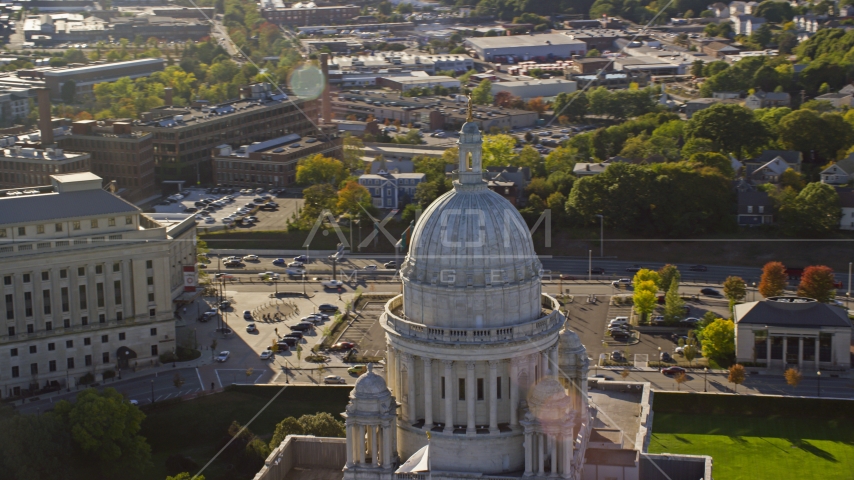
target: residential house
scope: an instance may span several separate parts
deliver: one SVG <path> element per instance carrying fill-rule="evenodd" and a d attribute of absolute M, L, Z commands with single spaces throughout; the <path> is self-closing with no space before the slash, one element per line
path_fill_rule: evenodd
<path fill-rule="evenodd" d="M 851 107 L 854 99 L 854 95 L 838 92 L 836 93 L 829 93 L 821 95 L 815 98 L 815 100 L 823 101 L 827 101 L 831 103 L 833 107 L 838 109 L 844 106 Z"/>
<path fill-rule="evenodd" d="M 740 226 L 750 226 L 767 225 L 773 223 L 773 201 L 766 192 L 752 188 L 752 189 L 737 192 L 737 224 Z"/>
<path fill-rule="evenodd" d="M 747 14 L 754 14 L 756 11 L 760 3 L 755 1 L 745 2 L 744 13 Z"/>
<path fill-rule="evenodd" d="M 771 297 L 764 300 L 737 304 L 734 308 L 736 362 L 764 363 L 769 368 L 796 368 L 803 371 L 847 370 L 850 366 L 850 348 L 852 324 L 844 308 L 801 297 Z"/>
<path fill-rule="evenodd" d="M 777 157 L 751 172 L 749 178 L 754 184 L 761 184 L 770 183 L 777 184 L 780 180 L 781 175 L 790 167 L 788 163 L 780 157 Z"/>
<path fill-rule="evenodd" d="M 743 35 L 748 36 L 758 29 L 767 22 L 763 17 L 756 17 L 746 14 L 741 14 L 743 15 L 729 16 L 733 24 L 733 30 L 736 35 Z"/>
<path fill-rule="evenodd" d="M 729 4 L 729 12 L 730 16 L 735 16 L 742 15 L 746 13 L 746 2 L 740 1 L 734 1 Z"/>
<path fill-rule="evenodd" d="M 422 173 L 387 173 L 383 175 L 375 174 L 364 174 L 359 177 L 359 184 L 367 188 L 371 195 L 373 205 L 378 208 L 389 209 L 399 209 L 407 203 L 411 202 L 414 197 L 418 184 L 425 181 L 426 175 Z"/>
<path fill-rule="evenodd" d="M 833 185 L 848 185 L 854 178 L 854 154 L 850 154 L 848 157 L 835 163 L 824 170 L 820 174 L 822 183 Z"/>
<path fill-rule="evenodd" d="M 840 230 L 854 230 L 854 191 L 848 190 L 843 191 L 838 191 L 840 207 L 841 208 L 840 223 Z"/>
<path fill-rule="evenodd" d="M 736 100 L 740 99 L 742 94 L 739 92 L 713 92 L 712 97 L 714 99 L 725 100 L 723 99 Z"/>
<path fill-rule="evenodd" d="M 579 177 L 598 175 L 606 170 L 611 164 L 618 163 L 633 163 L 631 159 L 619 156 L 614 156 L 602 162 L 596 163 L 576 163 L 573 170 L 573 174 Z"/>
<path fill-rule="evenodd" d="M 802 153 L 798 151 L 778 150 L 765 150 L 761 155 L 754 159 L 745 162 L 748 171 L 748 175 L 752 174 L 755 170 L 778 157 L 783 159 L 795 172 L 800 172 L 803 161 L 803 157 Z"/>
<path fill-rule="evenodd" d="M 791 99 L 789 94 L 785 92 L 766 92 L 759 90 L 753 94 L 748 96 L 745 102 L 745 107 L 753 110 L 761 108 L 782 107 L 789 107 L 791 103 Z"/>
<path fill-rule="evenodd" d="M 849 84 L 839 90 L 838 93 L 843 94 L 850 95 L 854 95 L 854 85 L 850 84 Z"/>
<path fill-rule="evenodd" d="M 370 162 L 370 168 L 369 170 L 371 174 L 377 174 L 381 175 L 387 173 L 414 173 L 414 165 L 412 159 L 392 160 L 387 160 L 381 156 Z"/>
<path fill-rule="evenodd" d="M 490 189 L 494 191 L 509 201 L 515 206 L 519 207 L 524 205 L 526 200 L 524 195 L 524 191 L 531 179 L 530 167 L 517 167 L 507 166 L 505 167 L 495 166 L 485 168 L 484 176 Z"/>
<path fill-rule="evenodd" d="M 725 4 L 721 2 L 717 2 L 708 7 L 714 14 L 715 18 L 728 18 L 730 14 L 729 7 Z"/>
<path fill-rule="evenodd" d="M 842 5 L 838 7 L 839 11 L 839 12 L 837 16 L 841 18 L 850 17 L 854 16 L 854 6 L 850 5 Z"/>
<path fill-rule="evenodd" d="M 708 55 L 717 59 L 721 59 L 727 55 L 732 55 L 740 53 L 740 49 L 730 45 L 724 43 L 718 42 L 712 42 L 707 44 L 702 47 L 702 51 Z"/>
<path fill-rule="evenodd" d="M 793 18 L 793 21 L 799 31 L 813 33 L 817 32 L 820 26 L 820 19 L 817 15 L 807 14 L 805 15 L 798 15 Z"/>

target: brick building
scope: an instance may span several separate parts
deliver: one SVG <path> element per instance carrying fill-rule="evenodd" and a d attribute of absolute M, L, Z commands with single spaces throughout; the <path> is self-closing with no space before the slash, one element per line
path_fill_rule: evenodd
<path fill-rule="evenodd" d="M 0 188 L 6 189 L 21 188 L 46 185 L 50 185 L 51 175 L 84 172 L 88 172 L 91 168 L 90 157 L 89 153 L 67 152 L 60 148 L 46 148 L 42 149 L 18 146 L 11 146 L 10 148 L 0 149 Z"/>
<path fill-rule="evenodd" d="M 268 21 L 282 25 L 295 26 L 330 25 L 338 25 L 343 24 L 359 15 L 360 11 L 360 7 L 351 5 L 347 6 L 338 6 L 318 7 L 310 2 L 305 3 L 299 3 L 287 8 L 265 8 L 261 10 L 261 15 Z"/>

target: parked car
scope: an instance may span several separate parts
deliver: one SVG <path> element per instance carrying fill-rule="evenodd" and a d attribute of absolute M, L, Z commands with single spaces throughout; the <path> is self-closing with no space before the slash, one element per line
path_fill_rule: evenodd
<path fill-rule="evenodd" d="M 289 327 L 291 330 L 298 331 L 307 331 L 313 328 L 313 324 L 304 322 L 301 322 L 297 324 Z"/>
<path fill-rule="evenodd" d="M 668 362 L 672 361 L 672 358 L 668 352 L 661 352 L 660 357 L 660 361 L 664 362 Z"/>
<path fill-rule="evenodd" d="M 346 384 L 346 380 L 339 376 L 335 376 L 331 375 L 324 378 L 324 383 L 327 384 Z"/>
<path fill-rule="evenodd" d="M 247 320 L 251 320 L 252 319 L 252 315 L 251 311 L 247 310 L 246 309 L 243 313 L 243 318 Z"/>
<path fill-rule="evenodd" d="M 337 343 L 332 345 L 330 348 L 331 351 L 346 351 L 355 348 L 355 344 L 350 342 L 339 342 Z"/>
<path fill-rule="evenodd" d="M 718 297 L 722 296 L 720 292 L 718 290 L 711 288 L 705 288 L 701 289 L 700 293 L 707 296 L 713 296 Z"/>
<path fill-rule="evenodd" d="M 373 264 L 369 264 L 371 265 L 366 265 L 364 268 L 364 270 L 369 271 L 375 271 L 377 270 L 377 266 Z"/>
<path fill-rule="evenodd" d="M 230 308 L 231 304 L 230 301 L 226 300 L 220 303 L 219 308 L 221 310 L 225 310 L 229 308 Z"/>
<path fill-rule="evenodd" d="M 650 320 L 650 323 L 654 325 L 662 325 L 666 322 L 664 316 L 659 315 L 655 315 L 657 316 L 653 316 Z"/>
<path fill-rule="evenodd" d="M 278 340 L 277 344 L 279 348 L 286 351 L 288 349 L 292 347 L 296 347 L 300 339 L 293 337 L 286 336 Z M 283 348 L 283 344 L 285 348 Z"/>
<path fill-rule="evenodd" d="M 661 373 L 665 375 L 676 375 L 682 373 L 686 373 L 686 369 L 677 366 L 674 366 L 670 367 L 662 368 Z M 662 352 L 665 353 L 667 352 Z"/>
<path fill-rule="evenodd" d="M 336 312 L 338 311 L 338 307 L 336 305 L 330 304 L 322 304 L 318 306 L 318 310 L 321 312 Z"/>
<path fill-rule="evenodd" d="M 622 278 L 612 282 L 612 286 L 617 287 L 623 286 L 627 286 L 627 287 L 632 285 L 632 280 L 628 278 Z"/>
<path fill-rule="evenodd" d="M 298 340 L 302 339 L 303 337 L 303 333 L 299 331 L 293 331 L 283 336 L 283 338 L 294 338 Z"/>
<path fill-rule="evenodd" d="M 623 361 L 624 359 L 623 355 L 620 351 L 615 351 L 611 353 L 611 360 L 614 361 Z"/>
<path fill-rule="evenodd" d="M 221 351 L 215 360 L 218 362 L 224 362 L 228 359 L 230 355 L 230 351 Z"/>
<path fill-rule="evenodd" d="M 252 333 L 256 332 L 257 330 L 256 325 L 253 323 L 249 323 L 251 324 L 247 324 L 246 329 L 247 332 Z"/>
<path fill-rule="evenodd" d="M 274 354 L 272 350 L 268 349 L 269 350 L 266 350 L 260 354 L 260 359 L 263 360 L 267 360 L 271 358 L 273 358 Z"/>
<path fill-rule="evenodd" d="M 617 317 L 616 317 L 609 322 L 609 327 L 619 325 L 628 325 L 628 317 L 621 316 Z"/>
<path fill-rule="evenodd" d="M 384 264 L 384 268 L 389 269 L 396 269 L 397 267 L 397 262 L 395 261 L 389 261 Z"/>
<path fill-rule="evenodd" d="M 629 273 L 637 273 L 640 269 L 644 268 L 642 266 L 638 265 L 634 265 L 630 267 L 628 267 L 624 270 Z"/>
<path fill-rule="evenodd" d="M 689 317 L 684 319 L 683 319 L 679 322 L 682 324 L 693 326 L 698 324 L 700 321 L 700 319 L 693 317 Z"/>
<path fill-rule="evenodd" d="M 707 271 L 707 267 L 703 265 L 694 265 L 690 266 L 688 270 L 690 271 L 699 272 L 705 272 Z"/>
<path fill-rule="evenodd" d="M 365 373 L 367 369 L 366 365 L 356 365 L 349 368 L 348 371 L 349 374 L 361 375 Z"/>

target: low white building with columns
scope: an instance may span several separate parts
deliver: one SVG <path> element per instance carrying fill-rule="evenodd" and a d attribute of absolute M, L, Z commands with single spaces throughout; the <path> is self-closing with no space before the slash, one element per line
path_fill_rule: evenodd
<path fill-rule="evenodd" d="M 381 378 L 371 373 L 358 380 L 347 410 L 348 461 L 344 478 L 383 479 L 392 474 L 415 474 L 427 467 L 432 478 L 510 474 L 514 472 L 527 476 L 581 479 L 586 441 L 590 437 L 592 408 L 586 402 L 587 356 L 575 333 L 564 328 L 566 320 L 556 300 L 541 291 L 541 267 L 528 229 L 518 210 L 484 183 L 481 165 L 481 132 L 476 124 L 468 121 L 462 128 L 459 144 L 459 167 L 453 189 L 432 203 L 416 223 L 401 271 L 403 293 L 388 302 L 379 321 L 387 334 L 387 394 L 380 387 Z M 385 459 L 404 463 L 398 470 L 390 470 Z M 393 453 L 385 450 L 388 439 L 393 440 Z M 388 419 L 393 419 L 394 428 L 387 432 Z"/>

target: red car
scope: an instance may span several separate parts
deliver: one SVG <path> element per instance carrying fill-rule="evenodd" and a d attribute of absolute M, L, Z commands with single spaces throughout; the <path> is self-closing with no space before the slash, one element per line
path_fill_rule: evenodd
<path fill-rule="evenodd" d="M 671 367 L 663 368 L 661 371 L 662 374 L 667 375 L 676 375 L 682 373 L 686 373 L 686 369 L 677 366 L 673 366 Z"/>
<path fill-rule="evenodd" d="M 355 348 L 355 344 L 350 342 L 340 342 L 335 344 L 330 347 L 330 350 L 335 351 L 343 351 L 350 350 L 354 348 Z"/>

